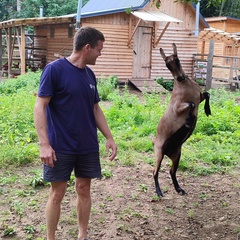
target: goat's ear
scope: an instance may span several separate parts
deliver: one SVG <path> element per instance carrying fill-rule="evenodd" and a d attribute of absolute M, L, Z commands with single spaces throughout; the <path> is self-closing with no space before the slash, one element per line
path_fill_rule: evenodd
<path fill-rule="evenodd" d="M 173 51 L 174 55 L 177 55 L 177 48 L 175 43 L 172 44 L 173 48 Z"/>
<path fill-rule="evenodd" d="M 166 56 L 163 49 L 161 47 L 160 49 L 160 53 L 163 59 L 165 60 L 166 58 Z"/>

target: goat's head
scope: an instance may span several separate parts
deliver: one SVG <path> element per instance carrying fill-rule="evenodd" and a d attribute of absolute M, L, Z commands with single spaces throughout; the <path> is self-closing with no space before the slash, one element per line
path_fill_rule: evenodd
<path fill-rule="evenodd" d="M 166 56 L 163 49 L 161 47 L 160 49 L 160 53 L 163 59 L 164 60 L 167 67 L 170 71 L 175 79 L 180 82 L 184 80 L 185 80 L 186 76 L 183 70 L 182 69 L 179 58 L 178 58 L 176 45 L 177 44 L 173 43 L 173 54 L 169 56 Z"/>

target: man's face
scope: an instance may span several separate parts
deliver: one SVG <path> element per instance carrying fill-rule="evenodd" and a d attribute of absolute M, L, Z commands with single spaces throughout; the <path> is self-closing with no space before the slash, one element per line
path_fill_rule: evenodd
<path fill-rule="evenodd" d="M 86 64 L 95 65 L 96 61 L 99 56 L 101 56 L 101 52 L 103 48 L 103 42 L 99 40 L 97 45 L 93 48 L 92 48 L 89 46 L 86 58 Z"/>

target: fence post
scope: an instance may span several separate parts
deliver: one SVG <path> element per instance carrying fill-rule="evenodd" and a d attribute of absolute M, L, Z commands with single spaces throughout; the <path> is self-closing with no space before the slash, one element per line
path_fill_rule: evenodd
<path fill-rule="evenodd" d="M 1 56 L 0 61 L 0 70 L 2 70 L 2 66 L 3 64 L 2 60 L 3 52 L 3 48 L 2 47 L 3 43 L 2 39 L 3 41 L 2 35 L 2 31 L 0 28 L 0 52 Z"/>
<path fill-rule="evenodd" d="M 210 40 L 209 45 L 209 52 L 207 62 L 207 70 L 206 81 L 206 85 L 205 89 L 206 91 L 210 89 L 211 89 L 212 85 L 212 77 L 213 61 L 214 45 L 214 40 Z"/>

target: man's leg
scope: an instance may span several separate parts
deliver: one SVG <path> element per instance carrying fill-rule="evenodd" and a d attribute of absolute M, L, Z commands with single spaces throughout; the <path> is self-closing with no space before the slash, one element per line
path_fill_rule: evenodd
<path fill-rule="evenodd" d="M 90 191 L 91 183 L 91 178 L 76 178 L 76 183 L 77 201 L 76 206 L 77 204 L 77 211 L 79 227 L 79 232 L 78 239 L 80 240 L 84 240 L 82 239 L 87 238 L 87 229 L 90 215 L 91 207 L 91 195 Z"/>
<path fill-rule="evenodd" d="M 65 194 L 67 185 L 67 182 L 63 181 L 59 182 L 55 182 L 51 183 L 50 193 L 49 194 L 49 198 L 46 207 L 46 215 L 47 235 L 47 240 L 55 240 L 55 234 L 57 227 L 58 222 L 60 217 L 61 206 L 61 202 Z"/>

